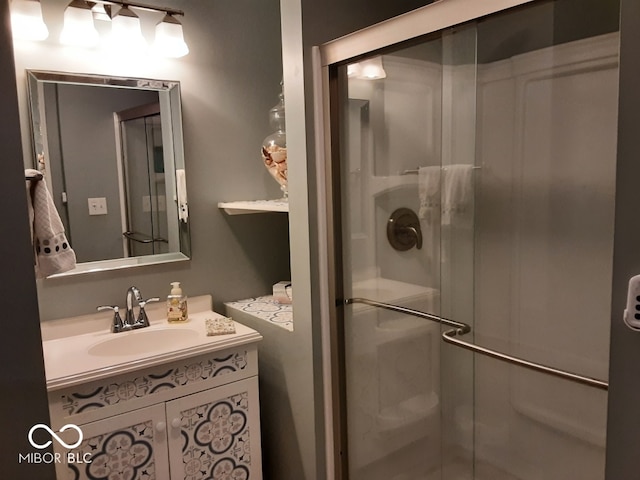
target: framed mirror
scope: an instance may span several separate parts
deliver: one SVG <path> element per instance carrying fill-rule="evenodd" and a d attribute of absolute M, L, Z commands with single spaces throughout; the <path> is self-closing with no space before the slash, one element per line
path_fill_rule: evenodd
<path fill-rule="evenodd" d="M 77 269 L 56 276 L 63 276 L 151 264 L 189 260 L 190 254 L 189 222 L 184 160 L 179 82 L 172 81 L 27 70 L 28 87 L 35 162 L 34 168 L 41 171 L 65 227 L 67 238 L 77 257 Z"/>

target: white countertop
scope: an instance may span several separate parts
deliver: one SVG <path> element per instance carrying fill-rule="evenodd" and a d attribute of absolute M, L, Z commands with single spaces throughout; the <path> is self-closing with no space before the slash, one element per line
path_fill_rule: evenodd
<path fill-rule="evenodd" d="M 211 353 L 262 340 L 261 334 L 252 329 L 234 321 L 236 333 L 212 336 L 206 336 L 205 319 L 223 316 L 209 310 L 189 313 L 189 321 L 183 324 L 169 324 L 163 319 L 158 319 L 158 312 L 150 316 L 151 327 L 126 332 L 111 333 L 106 325 L 98 330 L 69 335 L 73 330 L 70 325 L 78 323 L 72 319 L 66 319 L 59 322 L 59 329 L 63 329 L 66 335 L 62 336 L 56 334 L 56 327 L 50 324 L 43 328 L 43 349 L 48 390 L 53 390 L 100 379 L 151 366 L 207 353 Z M 153 341 L 141 341 L 140 345 L 147 345 L 139 351 L 131 347 L 136 345 L 138 335 L 141 338 L 146 335 L 151 339 L 157 335 L 170 343 L 170 347 L 153 348 Z M 127 349 L 106 349 L 109 353 L 104 355 L 105 348 L 96 349 L 97 345 L 103 346 L 105 341 L 110 342 L 117 338 L 114 345 L 121 341 L 129 346 Z M 102 350 L 103 354 L 91 354 L 92 348 L 94 352 Z"/>

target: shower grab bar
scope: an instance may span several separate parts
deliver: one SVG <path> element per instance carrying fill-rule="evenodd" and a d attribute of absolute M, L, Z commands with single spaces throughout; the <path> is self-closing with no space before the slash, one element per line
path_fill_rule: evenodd
<path fill-rule="evenodd" d="M 506 354 L 462 340 L 458 337 L 472 332 L 471 325 L 409 308 L 362 298 L 351 298 L 344 301 L 345 305 L 358 303 L 393 311 L 421 318 L 452 327 L 454 328 L 442 332 L 442 338 L 445 343 L 451 344 L 489 357 L 525 368 L 554 376 L 585 385 L 603 390 L 608 390 L 608 383 L 598 379 L 581 375 L 523 359 Z"/>

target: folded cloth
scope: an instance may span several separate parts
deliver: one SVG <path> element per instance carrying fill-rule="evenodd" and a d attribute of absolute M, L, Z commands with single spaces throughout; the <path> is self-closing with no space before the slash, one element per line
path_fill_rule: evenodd
<path fill-rule="evenodd" d="M 76 267 L 76 257 L 66 237 L 63 225 L 54 203 L 50 195 L 44 180 L 27 180 L 28 207 L 34 253 L 36 277 L 41 278 L 71 270 Z M 40 174 L 37 170 L 27 169 L 24 174 L 27 179 Z"/>

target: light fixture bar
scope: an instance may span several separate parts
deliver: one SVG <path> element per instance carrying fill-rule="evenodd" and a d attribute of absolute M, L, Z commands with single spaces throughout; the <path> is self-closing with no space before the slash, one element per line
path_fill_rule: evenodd
<path fill-rule="evenodd" d="M 173 15 L 179 15 L 184 16 L 184 11 L 168 7 L 160 7 L 142 3 L 132 1 L 124 0 L 90 0 L 94 3 L 99 3 L 105 5 L 118 5 L 124 7 L 131 7 L 150 11 L 167 13 Z"/>

